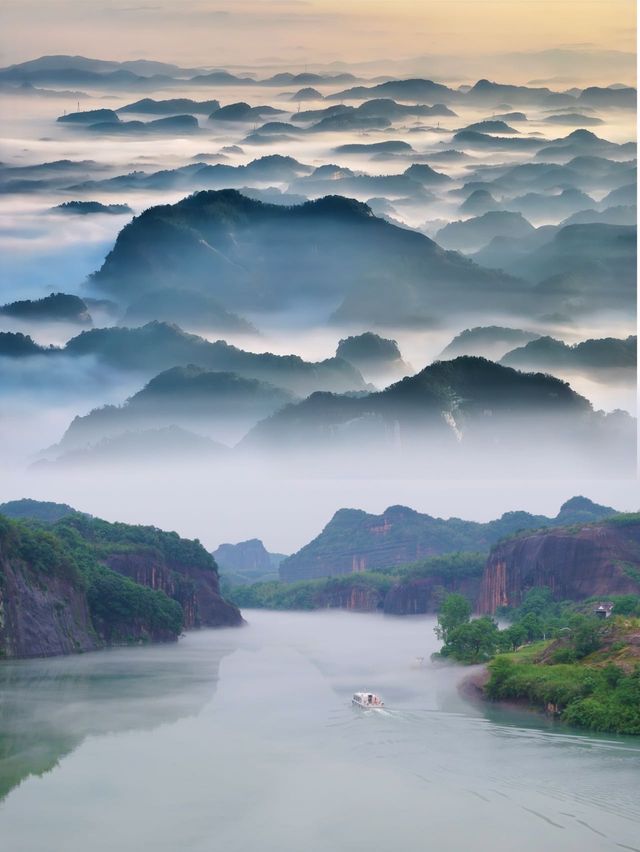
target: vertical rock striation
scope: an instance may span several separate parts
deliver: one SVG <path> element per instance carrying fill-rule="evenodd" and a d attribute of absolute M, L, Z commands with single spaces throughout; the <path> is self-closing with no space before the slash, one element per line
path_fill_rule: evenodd
<path fill-rule="evenodd" d="M 582 600 L 590 597 L 629 594 L 640 594 L 640 520 L 621 522 L 613 520 L 608 522 L 528 533 L 499 543 L 491 552 L 482 578 L 477 608 L 480 613 L 492 614 L 499 606 L 518 606 L 529 589 L 545 586 L 551 589 L 556 600 Z"/>

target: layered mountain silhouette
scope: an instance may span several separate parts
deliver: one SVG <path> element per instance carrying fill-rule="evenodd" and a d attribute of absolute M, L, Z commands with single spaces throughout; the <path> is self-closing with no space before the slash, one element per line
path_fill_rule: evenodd
<path fill-rule="evenodd" d="M 88 125 L 87 129 L 93 133 L 106 135 L 135 134 L 191 134 L 199 131 L 199 123 L 193 115 L 173 115 L 145 122 L 136 120 L 126 121 L 119 120 L 115 122 L 107 121 Z"/>
<path fill-rule="evenodd" d="M 123 121 L 116 111 L 108 109 L 97 109 L 65 114 L 57 118 L 57 122 L 71 126 L 85 128 L 92 132 L 106 134 L 161 133 L 193 133 L 200 128 L 197 120 L 192 114 L 160 113 L 166 117 L 145 122 L 137 120 Z"/>
<path fill-rule="evenodd" d="M 241 376 L 266 381 L 300 395 L 319 389 L 339 391 L 361 390 L 366 387 L 361 376 L 355 368 L 342 359 L 333 358 L 318 362 L 307 362 L 298 356 L 248 352 L 220 340 L 212 342 L 193 334 L 188 334 L 175 325 L 159 322 L 152 322 L 138 328 L 110 328 L 87 331 L 71 339 L 62 350 L 45 350 L 56 355 L 62 354 L 73 357 L 91 356 L 100 363 L 120 369 L 154 374 L 175 366 L 193 365 L 210 370 L 236 373 Z"/>
<path fill-rule="evenodd" d="M 442 103 L 429 106 L 422 104 L 411 105 L 398 103 L 391 98 L 378 98 L 366 101 L 357 107 L 341 104 L 318 109 L 301 111 L 292 115 L 292 120 L 298 122 L 321 122 L 341 116 L 345 119 L 380 118 L 395 120 L 411 117 L 454 117 L 456 113 Z"/>
<path fill-rule="evenodd" d="M 396 141 L 390 140 L 388 141 L 369 143 L 350 143 L 337 146 L 334 150 L 335 153 L 342 154 L 385 154 L 408 153 L 414 150 L 408 142 L 400 140 Z"/>
<path fill-rule="evenodd" d="M 524 530 L 594 522 L 617 514 L 615 509 L 595 503 L 585 497 L 574 497 L 564 503 L 555 517 L 535 515 L 525 511 L 511 511 L 492 521 L 481 523 L 456 518 L 442 519 L 418 512 L 406 506 L 391 506 L 378 516 L 360 510 L 344 508 L 338 510 L 320 534 L 294 554 L 283 560 L 280 566 L 280 578 L 288 582 L 349 573 L 359 564 L 373 570 L 454 552 L 486 552 L 500 539 Z"/>
<path fill-rule="evenodd" d="M 466 127 L 461 130 L 470 131 L 476 131 L 481 133 L 498 134 L 515 134 L 519 132 L 507 124 L 506 121 L 498 119 L 486 119 L 466 126 Z"/>
<path fill-rule="evenodd" d="M 536 333 L 514 328 L 493 326 L 466 329 L 456 335 L 440 354 L 441 359 L 454 358 L 463 355 L 471 355 L 484 357 L 491 360 L 497 360 L 516 347 L 523 346 L 538 337 Z"/>
<path fill-rule="evenodd" d="M 295 102 L 301 102 L 317 100 L 321 100 L 323 97 L 321 93 L 315 88 L 306 86 L 300 89 L 291 96 L 291 100 Z"/>
<path fill-rule="evenodd" d="M 255 327 L 249 322 L 236 314 L 226 310 L 209 294 L 182 288 L 174 288 L 155 292 L 145 292 L 130 303 L 121 321 L 122 325 L 129 326 L 151 322 L 156 320 L 176 324 L 185 329 L 199 330 L 221 335 L 234 334 L 257 334 Z"/>
<path fill-rule="evenodd" d="M 244 378 L 232 373 L 211 371 L 191 365 L 186 367 L 176 367 L 161 373 L 120 406 L 106 406 L 74 419 L 55 449 L 55 453 L 66 453 L 129 433 L 172 427 L 178 427 L 226 443 L 235 443 L 255 423 L 293 401 L 294 395 L 265 382 Z"/>
<path fill-rule="evenodd" d="M 634 308 L 636 296 L 636 246 L 635 227 L 613 225 L 594 222 L 557 228 L 541 227 L 528 236 L 519 239 L 496 238 L 474 255 L 474 259 L 486 266 L 499 268 L 509 273 L 538 283 L 535 289 L 535 304 L 548 310 L 567 311 L 569 316 L 596 312 L 603 309 L 627 311 Z"/>
<path fill-rule="evenodd" d="M 22 358 L 46 354 L 49 350 L 39 345 L 28 335 L 18 332 L 6 332 L 0 331 L 0 357 L 15 358 Z"/>
<path fill-rule="evenodd" d="M 233 585 L 255 583 L 278 579 L 278 568 L 285 556 L 281 554 L 269 553 L 260 539 L 251 539 L 236 544 L 226 543 L 221 544 L 212 554 L 220 571 L 223 580 Z"/>
<path fill-rule="evenodd" d="M 636 225 L 637 221 L 637 206 L 635 205 L 623 205 L 608 207 L 602 210 L 592 209 L 583 209 L 573 214 L 559 224 L 563 226 L 577 224 L 586 224 L 597 223 L 617 225 Z"/>
<path fill-rule="evenodd" d="M 566 113 L 553 114 L 548 116 L 544 119 L 545 123 L 554 124 L 576 126 L 582 128 L 590 126 L 596 126 L 606 124 L 603 120 L 593 116 L 576 113 L 564 112 Z"/>
<path fill-rule="evenodd" d="M 247 453 L 265 453 L 312 468 L 320 463 L 324 470 L 359 471 L 361 475 L 381 475 L 388 472 L 429 471 L 429 476 L 474 476 L 492 471 L 494 476 L 542 475 L 557 476 L 578 471 L 592 475 L 629 475 L 635 455 L 635 423 L 629 416 L 595 413 L 589 402 L 557 378 L 539 373 L 523 373 L 481 358 L 464 356 L 450 361 L 438 362 L 380 392 L 363 395 L 314 394 L 302 402 L 291 405 L 256 426 L 238 446 Z"/>
<path fill-rule="evenodd" d="M 91 215 L 95 214 L 126 215 L 134 212 L 127 204 L 105 204 L 96 201 L 80 200 L 75 200 L 62 203 L 52 208 L 51 212 L 73 215 Z"/>
<path fill-rule="evenodd" d="M 3 316 L 25 321 L 75 323 L 81 325 L 92 325 L 92 319 L 87 305 L 79 296 L 63 293 L 53 293 L 48 296 L 34 300 L 20 300 L 0 306 L 0 321 Z"/>
<path fill-rule="evenodd" d="M 43 459 L 34 463 L 32 469 L 41 470 L 56 466 L 85 468 L 90 465 L 110 467 L 119 464 L 134 465 L 157 465 L 160 460 L 183 463 L 187 462 L 199 464 L 208 463 L 218 464 L 227 460 L 230 452 L 226 446 L 211 439 L 176 426 L 125 432 L 99 440 L 97 443 L 65 452 L 53 460 Z"/>
<path fill-rule="evenodd" d="M 98 123 L 111 122 L 119 122 L 119 117 L 116 111 L 106 108 L 68 113 L 58 117 L 57 122 L 72 125 L 90 125 Z"/>
<path fill-rule="evenodd" d="M 117 114 L 126 113 L 169 116 L 182 114 L 209 115 L 220 107 L 220 102 L 216 100 L 197 101 L 187 98 L 180 98 L 157 100 L 150 98 L 145 98 L 125 105 L 117 109 Z"/>
<path fill-rule="evenodd" d="M 528 235 L 534 230 L 532 225 L 521 214 L 503 211 L 489 211 L 480 216 L 462 221 L 451 222 L 437 232 L 436 239 L 439 244 L 446 248 L 469 252 L 476 250 L 487 244 L 496 237 L 509 238 L 518 238 Z"/>
<path fill-rule="evenodd" d="M 371 332 L 365 332 L 359 335 L 355 335 L 340 340 L 336 352 L 336 357 L 341 358 L 354 365 L 366 379 L 377 383 L 381 378 L 387 382 L 413 372 L 412 368 L 403 359 L 396 340 L 385 338 Z"/>
<path fill-rule="evenodd" d="M 220 105 L 209 114 L 209 121 L 246 122 L 251 122 L 264 119 L 266 117 L 281 115 L 284 111 L 267 105 L 251 106 L 245 102 L 237 102 L 220 107 Z"/>
<path fill-rule="evenodd" d="M 519 282 L 500 272 L 488 272 L 453 252 L 446 252 L 424 235 L 398 227 L 375 217 L 366 205 L 335 195 L 290 208 L 253 201 L 234 191 L 200 192 L 174 205 L 150 208 L 131 222 L 119 234 L 114 247 L 92 279 L 93 285 L 118 298 L 126 299 L 177 288 L 188 278 L 190 288 L 208 294 L 228 310 L 284 307 L 309 300 L 324 303 L 328 312 L 337 305 L 336 317 L 390 324 L 416 322 L 441 306 L 456 306 L 461 298 L 485 307 L 518 298 Z"/>
<path fill-rule="evenodd" d="M 505 210 L 514 211 L 532 219 L 549 223 L 559 221 L 581 210 L 590 208 L 594 203 L 593 198 L 578 189 L 568 188 L 559 192 L 553 193 L 541 193 L 531 192 L 514 198 L 504 203 Z M 513 236 L 522 236 L 517 234 Z"/>
<path fill-rule="evenodd" d="M 341 102 L 347 100 L 366 100 L 372 98 L 387 98 L 405 101 L 414 101 L 446 104 L 461 99 L 462 94 L 446 86 L 427 79 L 414 78 L 416 79 L 397 80 L 389 81 L 372 86 L 359 86 L 340 91 L 327 96 L 327 100 L 336 100 Z"/>
<path fill-rule="evenodd" d="M 232 166 L 222 163 L 210 164 L 199 162 L 173 169 L 165 169 L 150 173 L 139 171 L 100 180 L 88 180 L 81 183 L 73 183 L 67 187 L 71 190 L 89 191 L 94 189 L 111 191 L 127 189 L 132 190 L 156 190 L 179 189 L 184 190 L 210 188 L 238 188 L 254 182 L 263 183 L 270 182 L 289 183 L 302 176 L 314 172 L 313 167 L 300 163 L 291 157 L 279 155 L 266 155 L 250 162 L 246 165 Z M 0 182 L 3 173 L 0 169 Z"/>
<path fill-rule="evenodd" d="M 505 354 L 501 360 L 502 364 L 519 368 L 558 371 L 598 372 L 603 371 L 617 371 L 621 370 L 633 372 L 637 366 L 637 336 L 630 336 L 625 339 L 610 338 L 598 339 L 591 339 L 572 345 L 545 335 L 529 342 Z"/>

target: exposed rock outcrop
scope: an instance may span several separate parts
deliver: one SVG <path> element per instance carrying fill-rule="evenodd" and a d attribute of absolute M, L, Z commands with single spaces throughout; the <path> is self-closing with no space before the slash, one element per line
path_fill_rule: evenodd
<path fill-rule="evenodd" d="M 72 574 L 47 576 L 33 570 L 26 561 L 12 558 L 4 540 L 0 534 L 0 657 L 19 657 L 48 656 L 93 650 L 102 644 L 93 628 L 85 591 L 79 578 Z"/>
<path fill-rule="evenodd" d="M 518 606 L 529 588 L 549 586 L 557 600 L 580 600 L 595 596 L 605 597 L 611 595 L 640 594 L 640 517 L 623 521 L 615 520 L 594 524 L 534 532 L 507 540 L 497 545 L 491 552 L 484 572 L 477 602 L 477 610 L 481 613 L 493 613 L 499 606 Z"/>
<path fill-rule="evenodd" d="M 262 541 L 258 539 L 250 539 L 236 544 L 226 543 L 221 544 L 212 554 L 219 568 L 225 579 L 232 584 L 242 584 L 277 579 L 278 575 L 278 568 L 281 562 L 286 557 L 282 554 L 271 553 L 266 549 Z"/>
<path fill-rule="evenodd" d="M 128 577 L 138 584 L 162 591 L 181 605 L 184 613 L 184 629 L 208 627 L 233 626 L 239 624 L 242 620 L 236 607 L 224 600 L 220 593 L 218 576 L 215 570 L 206 569 L 188 564 L 166 561 L 161 554 L 143 550 L 139 552 L 115 553 L 107 556 L 104 561 L 108 568 Z"/>
<path fill-rule="evenodd" d="M 555 518 L 518 511 L 505 513 L 501 518 L 485 523 L 466 521 L 459 518 L 442 519 L 419 513 L 409 507 L 391 506 L 381 515 L 374 515 L 355 509 L 340 509 L 317 537 L 296 553 L 282 561 L 280 568 L 280 578 L 287 582 L 368 571 L 404 564 L 432 556 L 460 551 L 488 552 L 491 546 L 501 538 L 521 530 L 595 521 L 616 514 L 614 509 L 596 504 L 584 497 L 575 497 L 565 502 Z"/>
<path fill-rule="evenodd" d="M 436 612 L 443 593 L 459 593 L 465 595 L 468 599 L 473 600 L 477 598 L 480 587 L 480 577 L 443 577 L 435 575 L 427 578 L 420 578 L 395 584 L 385 596 L 383 608 L 386 614 L 399 615 L 409 615 L 424 614 Z"/>
<path fill-rule="evenodd" d="M 184 628 L 235 626 L 244 623 L 238 608 L 221 597 L 216 563 L 200 543 L 153 528 L 110 523 L 76 512 L 47 524 L 27 519 L 14 521 L 0 514 L 0 657 L 15 658 L 58 655 L 92 650 L 109 645 L 176 640 Z M 37 501 L 23 501 L 17 508 L 39 514 Z M 44 504 L 45 516 L 52 515 L 52 504 Z"/>
<path fill-rule="evenodd" d="M 358 612 L 372 612 L 383 608 L 384 602 L 384 595 L 378 590 L 374 588 L 364 587 L 356 585 L 329 590 L 320 595 L 319 605 L 328 608 L 338 608 Z"/>

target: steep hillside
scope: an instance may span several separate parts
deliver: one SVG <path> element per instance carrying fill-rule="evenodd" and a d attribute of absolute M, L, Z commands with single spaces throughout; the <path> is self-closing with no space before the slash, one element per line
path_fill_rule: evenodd
<path fill-rule="evenodd" d="M 281 610 L 307 610 L 335 608 L 361 612 L 383 611 L 395 615 L 411 615 L 435 612 L 444 594 L 448 592 L 458 592 L 472 599 L 476 599 L 484 566 L 484 555 L 479 553 L 455 553 L 418 560 L 407 564 L 400 564 L 376 571 L 363 571 L 336 576 L 292 582 L 273 581 L 259 582 L 249 585 L 237 585 L 229 589 L 228 595 L 238 606 Z"/>
<path fill-rule="evenodd" d="M 269 352 L 257 353 L 242 350 L 221 340 L 210 341 L 196 335 L 187 333 L 176 325 L 155 321 L 138 328 L 105 328 L 86 331 L 68 341 L 63 350 L 45 350 L 54 355 L 64 354 L 73 357 L 91 357 L 106 365 L 120 369 L 147 372 L 155 374 L 175 367 L 193 365 L 209 370 L 235 373 L 240 376 L 265 381 L 299 394 L 311 393 L 315 390 L 345 391 L 362 389 L 366 386 L 361 375 L 352 365 L 341 359 L 333 358 L 318 362 L 308 362 L 296 355 L 277 355 Z M 2 337 L 0 332 L 0 354 L 2 351 Z M 46 351 L 36 348 L 36 353 Z"/>
<path fill-rule="evenodd" d="M 221 578 L 227 583 L 232 585 L 252 583 L 269 580 L 278 579 L 278 568 L 282 560 L 286 557 L 282 554 L 271 553 L 267 551 L 262 541 L 258 539 L 251 539 L 234 544 L 223 543 L 212 554 L 220 570 Z"/>
<path fill-rule="evenodd" d="M 216 564 L 200 544 L 154 528 L 108 523 L 87 515 L 67 514 L 54 521 L 50 503 L 44 515 L 52 520 L 45 526 L 36 521 L 18 521 L 0 516 L 0 657 L 52 656 L 96 649 L 106 645 L 175 640 L 184 628 L 240 625 L 240 612 L 220 596 Z"/>
<path fill-rule="evenodd" d="M 65 452 L 130 432 L 177 426 L 224 442 L 233 440 L 231 436 L 238 432 L 238 438 L 258 420 L 267 416 L 293 400 L 293 395 L 261 380 L 243 378 L 232 373 L 210 371 L 192 365 L 185 367 L 177 367 L 160 373 L 121 406 L 107 406 L 95 409 L 85 416 L 74 418 L 58 446 Z"/>
<path fill-rule="evenodd" d="M 77 510 L 67 504 L 48 501 L 40 501 L 26 498 L 10 501 L 0 504 L 0 514 L 16 520 L 28 519 L 38 521 L 42 523 L 54 523 L 67 515 L 76 514 Z"/>
<path fill-rule="evenodd" d="M 555 518 L 515 511 L 506 513 L 499 519 L 486 523 L 481 523 L 454 518 L 440 519 L 400 506 L 389 507 L 382 515 L 372 515 L 360 510 L 340 509 L 318 537 L 281 563 L 280 570 L 281 580 L 290 581 L 369 571 L 412 562 L 421 558 L 458 551 L 488 551 L 491 545 L 503 537 L 519 530 L 593 521 L 615 514 L 615 509 L 598 505 L 583 497 L 574 497 L 563 505 Z"/>
<path fill-rule="evenodd" d="M 488 271 L 452 252 L 444 251 L 424 235 L 403 229 L 374 216 L 367 205 L 342 196 L 329 196 L 292 207 L 264 203 L 247 198 L 235 190 L 201 191 L 173 205 L 153 206 L 124 227 L 102 266 L 93 276 L 93 283 L 116 297 L 131 300 L 144 294 L 179 288 L 187 278 L 191 289 L 208 293 L 228 310 L 287 307 L 303 299 L 322 300 L 328 313 L 344 301 L 338 313 L 345 320 L 357 309 L 359 319 L 406 323 L 431 313 L 435 302 L 451 304 L 464 292 L 476 302 L 481 289 L 483 303 L 516 296 L 519 283 L 499 271 Z"/>
<path fill-rule="evenodd" d="M 556 600 L 580 600 L 591 597 L 640 593 L 640 515 L 622 515 L 594 524 L 577 524 L 555 530 L 538 531 L 516 536 L 498 544 L 491 553 L 483 577 L 478 600 L 478 612 L 491 614 L 500 606 L 518 606 L 527 590 L 543 586 L 551 589 Z"/>
<path fill-rule="evenodd" d="M 600 477 L 628 476 L 635 461 L 636 424 L 628 414 L 595 412 L 588 400 L 558 378 L 540 373 L 523 373 L 478 357 L 462 356 L 451 361 L 439 361 L 377 393 L 363 395 L 316 393 L 257 424 L 238 445 L 246 453 L 267 453 L 284 463 L 313 472 L 358 475 L 413 475 L 421 468 L 436 477 L 552 477 L 572 475 Z"/>

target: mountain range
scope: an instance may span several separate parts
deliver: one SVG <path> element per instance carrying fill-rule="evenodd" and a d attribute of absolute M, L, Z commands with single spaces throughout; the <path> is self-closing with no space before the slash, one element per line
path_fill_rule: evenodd
<path fill-rule="evenodd" d="M 556 371 L 576 371 L 601 372 L 625 370 L 634 372 L 637 367 L 637 336 L 630 336 L 625 339 L 608 338 L 600 339 L 590 339 L 576 344 L 570 345 L 548 336 L 543 336 L 528 342 L 523 346 L 514 349 L 502 356 L 501 363 L 522 369 L 534 369 Z"/>
<path fill-rule="evenodd" d="M 487 552 L 499 540 L 523 530 L 587 523 L 616 515 L 616 509 L 596 504 L 584 497 L 574 497 L 564 503 L 554 518 L 517 511 L 508 512 L 492 522 L 481 523 L 454 518 L 446 519 L 436 518 L 403 506 L 392 506 L 380 515 L 373 515 L 357 509 L 340 509 L 317 537 L 294 554 L 283 560 L 280 566 L 280 578 L 288 582 L 368 571 L 400 565 L 429 557 L 461 551 Z"/>
<path fill-rule="evenodd" d="M 101 268 L 92 277 L 92 284 L 113 298 L 128 299 L 177 287 L 188 277 L 191 289 L 209 294 L 228 310 L 285 307 L 311 301 L 324 303 L 326 314 L 334 308 L 336 318 L 392 324 L 415 322 L 444 306 L 452 307 L 464 300 L 467 308 L 482 305 L 486 308 L 516 298 L 523 285 L 500 271 L 490 272 L 451 252 L 446 252 L 424 235 L 401 228 L 375 217 L 366 205 L 341 197 L 327 197 L 290 208 L 253 201 L 232 190 L 200 192 L 176 204 L 150 208 L 123 228 Z"/>
<path fill-rule="evenodd" d="M 212 554 L 219 568 L 223 585 L 234 585 L 268 581 L 278 579 L 278 567 L 286 555 L 268 552 L 260 539 L 251 539 L 236 544 L 222 543 Z"/>
<path fill-rule="evenodd" d="M 106 406 L 74 419 L 55 450 L 64 453 L 128 433 L 177 427 L 227 443 L 232 443 L 244 434 L 255 422 L 268 416 L 293 400 L 292 394 L 265 382 L 241 377 L 232 373 L 215 372 L 191 365 L 166 370 L 155 377 L 121 406 Z"/>
<path fill-rule="evenodd" d="M 462 356 L 451 361 L 437 362 L 380 392 L 354 395 L 318 393 L 285 408 L 255 426 L 237 447 L 250 455 L 261 454 L 301 469 L 353 476 L 414 475 L 421 470 L 433 477 L 499 476 L 536 475 L 558 476 L 589 472 L 592 476 L 628 475 L 635 465 L 635 422 L 627 414 L 594 412 L 589 402 L 557 378 L 539 373 L 523 373 L 477 357 Z"/>

